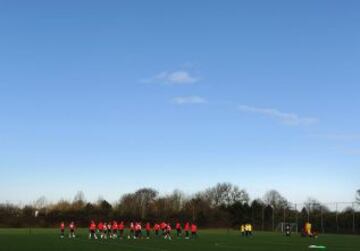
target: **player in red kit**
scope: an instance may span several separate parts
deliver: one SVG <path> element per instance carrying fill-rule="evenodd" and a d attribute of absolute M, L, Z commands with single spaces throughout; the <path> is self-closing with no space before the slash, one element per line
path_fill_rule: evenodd
<path fill-rule="evenodd" d="M 184 227 L 185 235 L 185 239 L 189 239 L 189 236 L 190 226 L 189 222 L 187 222 Z"/>
<path fill-rule="evenodd" d="M 160 225 L 156 223 L 154 226 L 154 229 L 156 237 L 159 237 Z"/>
<path fill-rule="evenodd" d="M 113 221 L 112 228 L 112 238 L 115 239 L 118 237 L 118 232 L 117 234 L 118 229 L 118 225 L 116 221 Z"/>
<path fill-rule="evenodd" d="M 89 226 L 89 239 L 94 238 L 96 240 L 97 240 L 96 229 L 96 225 L 94 221 L 91 221 L 90 225 Z"/>
<path fill-rule="evenodd" d="M 132 221 L 130 224 L 129 230 L 130 228 L 129 236 L 128 234 L 128 239 L 134 238 L 135 237 L 134 233 L 135 229 L 134 223 Z"/>
<path fill-rule="evenodd" d="M 182 231 L 181 224 L 179 223 L 180 222 L 176 223 L 176 227 L 174 228 L 176 228 L 177 236 L 179 239 L 181 236 Z"/>
<path fill-rule="evenodd" d="M 193 223 L 192 222 L 191 229 L 191 234 L 193 239 L 195 239 L 197 236 L 197 225 Z"/>
<path fill-rule="evenodd" d="M 145 229 L 146 231 L 147 239 L 150 239 L 150 236 L 151 226 L 149 222 L 147 223 L 146 224 Z"/>
<path fill-rule="evenodd" d="M 100 238 L 103 239 L 104 237 L 104 226 L 103 222 L 99 222 L 97 226 L 98 233 L 100 234 Z"/>
<path fill-rule="evenodd" d="M 167 225 L 166 223 L 165 230 L 165 234 L 164 238 L 170 240 L 172 240 L 171 233 L 172 228 L 171 227 L 170 223 L 168 223 Z"/>
<path fill-rule="evenodd" d="M 161 231 L 162 231 L 162 235 L 165 236 L 167 224 L 164 222 L 163 221 L 160 225 Z"/>
<path fill-rule="evenodd" d="M 65 224 L 66 223 L 62 222 L 60 224 L 60 238 L 63 239 L 64 238 L 65 228 Z"/>
<path fill-rule="evenodd" d="M 122 220 L 118 225 L 119 236 L 121 240 L 122 238 L 123 240 L 124 228 L 125 228 L 124 223 Z"/>
<path fill-rule="evenodd" d="M 69 234 L 69 238 L 75 238 L 76 237 L 75 234 L 75 226 L 74 222 L 71 222 L 69 225 L 69 230 L 70 230 Z"/>

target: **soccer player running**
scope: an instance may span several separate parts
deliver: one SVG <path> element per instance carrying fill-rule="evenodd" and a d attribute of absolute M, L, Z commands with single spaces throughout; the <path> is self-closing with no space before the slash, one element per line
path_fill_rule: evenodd
<path fill-rule="evenodd" d="M 176 224 L 176 228 L 175 226 L 177 234 L 177 238 L 180 238 L 182 233 L 182 228 L 180 223 L 178 221 Z"/>
<path fill-rule="evenodd" d="M 97 240 L 96 229 L 97 226 L 96 225 L 94 221 L 91 221 L 90 225 L 89 226 L 89 239 L 95 238 L 93 239 Z"/>
<path fill-rule="evenodd" d="M 69 238 L 75 238 L 76 237 L 75 234 L 75 226 L 74 222 L 71 222 L 69 225 L 69 230 L 70 230 L 69 234 Z"/>
<path fill-rule="evenodd" d="M 185 235 L 185 239 L 189 239 L 190 224 L 191 223 L 187 222 L 184 227 Z"/>
<path fill-rule="evenodd" d="M 198 228 L 197 230 L 197 225 L 193 223 L 192 222 L 191 229 L 191 233 L 192 239 L 196 239 L 197 237 L 197 232 Z"/>
<path fill-rule="evenodd" d="M 60 238 L 63 239 L 64 238 L 65 230 L 65 224 L 66 223 L 62 222 L 60 224 Z"/>

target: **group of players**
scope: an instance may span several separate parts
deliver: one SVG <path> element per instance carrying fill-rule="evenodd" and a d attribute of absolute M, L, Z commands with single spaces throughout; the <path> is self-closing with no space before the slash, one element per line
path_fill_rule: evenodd
<path fill-rule="evenodd" d="M 162 238 L 172 240 L 172 228 L 170 223 L 163 222 L 159 224 L 157 223 L 152 226 L 149 222 L 145 224 L 144 229 L 141 222 L 130 222 L 127 235 L 125 235 L 125 231 L 126 227 L 123 221 L 120 222 L 114 221 L 106 223 L 107 222 L 101 222 L 95 223 L 95 221 L 91 221 L 89 227 L 89 239 L 122 239 L 126 238 L 131 239 L 144 239 L 142 238 L 150 239 L 151 236 L 151 232 L 153 232 L 156 238 Z M 197 236 L 198 228 L 196 224 L 187 222 L 182 228 L 181 223 L 177 222 L 175 226 L 176 234 L 176 238 L 195 239 Z M 69 238 L 74 238 L 76 237 L 75 233 L 76 229 L 74 222 L 69 223 Z M 65 223 L 61 221 L 60 228 L 60 238 L 65 238 Z"/>
<path fill-rule="evenodd" d="M 243 224 L 240 226 L 240 230 L 243 237 L 248 237 L 253 235 L 253 228 L 252 224 Z"/>

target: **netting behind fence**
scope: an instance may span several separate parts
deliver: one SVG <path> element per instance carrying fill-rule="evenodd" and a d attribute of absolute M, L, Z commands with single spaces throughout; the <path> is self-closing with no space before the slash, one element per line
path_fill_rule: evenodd
<path fill-rule="evenodd" d="M 261 217 L 253 217 L 262 220 L 260 221 L 254 222 L 256 229 L 266 231 L 281 231 L 279 226 L 289 223 L 297 226 L 297 231 L 301 231 L 306 222 L 310 222 L 312 224 L 314 231 L 321 233 L 360 233 L 360 204 L 356 203 L 336 202 L 332 203 L 326 203 L 322 204 L 314 203 L 296 203 L 281 207 L 262 206 Z"/>

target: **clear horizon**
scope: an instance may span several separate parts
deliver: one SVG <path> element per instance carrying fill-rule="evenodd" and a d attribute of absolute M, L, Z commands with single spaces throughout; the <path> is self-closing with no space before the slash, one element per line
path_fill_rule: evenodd
<path fill-rule="evenodd" d="M 48 200 L 71 199 L 80 189 L 91 202 L 102 196 L 110 202 L 116 201 L 122 194 L 144 187 L 156 188 L 161 194 L 179 189 L 189 194 L 202 190 L 219 182 L 230 182 L 248 191 L 252 199 L 260 197 L 268 190 L 276 189 L 291 202 L 304 202 L 309 196 L 323 202 L 354 201 L 356 189 L 360 189 L 360 98 L 360 17 L 358 13 L 360 1 L 347 1 L 345 5 L 339 1 L 226 1 L 183 1 L 171 2 L 158 0 L 149 2 L 131 1 L 111 1 L 104 3 L 97 1 L 62 1 L 57 3 L 46 1 L 21 1 L 0 3 L 0 152 L 0 202 L 28 203 L 44 195 Z"/>

